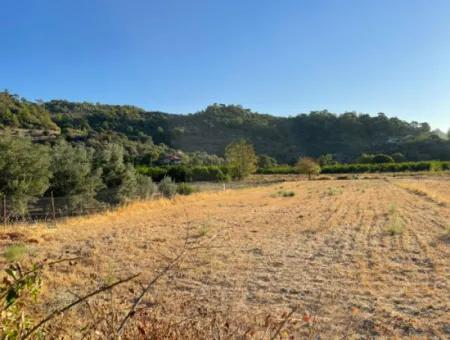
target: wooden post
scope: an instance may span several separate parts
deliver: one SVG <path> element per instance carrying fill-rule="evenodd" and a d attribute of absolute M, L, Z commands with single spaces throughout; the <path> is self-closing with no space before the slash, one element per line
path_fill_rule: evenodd
<path fill-rule="evenodd" d="M 6 227 L 7 223 L 7 214 L 6 199 L 6 195 L 4 195 L 3 198 L 3 219 L 5 227 Z"/>
<path fill-rule="evenodd" d="M 51 193 L 51 197 L 52 211 L 53 221 L 57 220 L 56 219 L 55 206 L 54 201 L 53 190 Z"/>

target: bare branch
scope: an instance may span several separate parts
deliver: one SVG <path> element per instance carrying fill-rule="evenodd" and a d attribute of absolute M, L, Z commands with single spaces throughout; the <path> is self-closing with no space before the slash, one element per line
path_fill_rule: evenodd
<path fill-rule="evenodd" d="M 140 275 L 140 273 L 133 275 L 124 279 L 118 281 L 110 285 L 102 287 L 78 299 L 66 306 L 60 309 L 56 310 L 51 313 L 32 328 L 29 332 L 24 335 L 22 339 L 27 339 L 36 331 L 49 321 L 84 301 L 94 296 L 111 289 L 118 285 L 128 282 L 134 279 Z"/>

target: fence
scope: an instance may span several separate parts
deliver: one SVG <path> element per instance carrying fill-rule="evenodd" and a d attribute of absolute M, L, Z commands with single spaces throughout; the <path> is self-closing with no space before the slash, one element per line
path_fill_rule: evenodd
<path fill-rule="evenodd" d="M 3 224 L 7 224 L 16 222 L 35 221 L 45 221 L 54 220 L 65 217 L 89 214 L 90 213 L 94 213 L 108 208 L 111 205 L 101 204 L 74 204 L 74 198 L 70 196 L 64 197 L 56 197 L 50 196 L 31 200 L 25 204 L 19 204 L 14 200 L 8 197 L 3 197 L 0 202 L 1 219 Z"/>
<path fill-rule="evenodd" d="M 8 224 L 18 222 L 47 221 L 55 221 L 62 218 L 85 215 L 100 212 L 121 205 L 110 198 L 118 193 L 116 188 L 101 191 L 101 200 L 88 199 L 84 196 L 78 195 L 65 196 L 61 197 L 55 196 L 51 193 L 47 196 L 33 199 L 22 205 L 14 198 L 7 196 L 0 196 L 0 205 L 1 223 Z M 252 187 L 261 186 L 282 182 L 282 180 L 275 179 L 259 182 L 250 181 L 225 183 L 211 182 L 199 182 L 189 183 L 200 191 L 207 192 L 222 191 L 226 189 L 240 189 Z M 160 198 L 161 193 L 155 193 L 145 199 L 150 200 Z"/>

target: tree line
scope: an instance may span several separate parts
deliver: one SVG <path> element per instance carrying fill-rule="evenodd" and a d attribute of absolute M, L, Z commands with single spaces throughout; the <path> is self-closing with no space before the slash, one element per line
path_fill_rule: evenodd
<path fill-rule="evenodd" d="M 245 138 L 253 145 L 257 153 L 268 155 L 280 163 L 295 164 L 299 155 L 316 158 L 326 154 L 332 154 L 335 159 L 342 163 L 355 162 L 362 153 L 381 154 L 390 154 L 401 153 L 407 161 L 436 160 L 450 160 L 450 142 L 447 133 L 431 129 L 428 123 L 408 122 L 380 113 L 374 116 L 362 113 L 348 112 L 337 114 L 326 111 L 315 111 L 290 117 L 279 117 L 255 112 L 237 105 L 214 104 L 194 114 L 176 115 L 155 111 L 149 111 L 130 105 L 112 105 L 84 102 L 80 103 L 63 100 L 42 101 L 32 102 L 6 92 L 0 92 L 0 128 L 28 129 L 41 132 L 50 138 L 56 134 L 62 135 L 66 140 L 80 142 L 90 146 L 107 141 L 123 145 L 127 156 L 135 163 L 151 166 L 159 165 L 169 155 L 181 150 L 186 154 L 201 153 L 200 159 L 209 165 L 218 165 L 223 160 L 225 147 L 237 139 Z M 189 166 L 190 157 L 186 157 L 180 161 Z M 45 140 L 45 135 L 40 138 Z"/>

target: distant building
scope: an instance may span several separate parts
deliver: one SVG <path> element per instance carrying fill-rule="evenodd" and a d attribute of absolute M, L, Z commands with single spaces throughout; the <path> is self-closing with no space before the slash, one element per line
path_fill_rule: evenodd
<path fill-rule="evenodd" d="M 180 152 L 178 152 L 173 154 L 167 155 L 161 160 L 161 163 L 165 165 L 181 165 L 183 162 L 184 154 Z"/>

